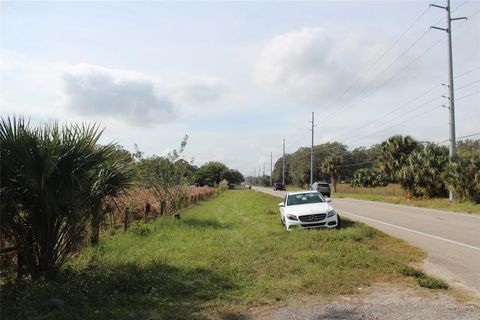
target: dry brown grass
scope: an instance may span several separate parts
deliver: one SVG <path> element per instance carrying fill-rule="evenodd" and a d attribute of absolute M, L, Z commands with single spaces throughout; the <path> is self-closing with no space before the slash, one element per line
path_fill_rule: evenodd
<path fill-rule="evenodd" d="M 125 208 L 128 208 L 130 213 L 134 219 L 138 220 L 146 217 L 152 219 L 162 214 L 166 215 L 174 213 L 175 206 L 173 203 L 174 199 L 180 203 L 180 207 L 185 208 L 199 201 L 205 200 L 210 198 L 216 194 L 216 189 L 209 187 L 176 187 L 164 192 L 159 192 L 146 188 L 136 188 L 131 190 L 126 194 L 119 197 L 115 200 L 117 207 L 115 214 L 118 217 L 123 217 Z M 146 216 L 145 212 L 148 205 L 150 208 Z M 162 211 L 162 204 L 164 208 Z"/>
<path fill-rule="evenodd" d="M 405 197 L 405 193 L 399 184 L 395 184 L 391 183 L 384 187 L 376 187 L 372 188 L 362 187 L 353 187 L 349 184 L 337 184 L 337 193 L 360 194 L 380 195 L 383 196 L 392 196 Z"/>

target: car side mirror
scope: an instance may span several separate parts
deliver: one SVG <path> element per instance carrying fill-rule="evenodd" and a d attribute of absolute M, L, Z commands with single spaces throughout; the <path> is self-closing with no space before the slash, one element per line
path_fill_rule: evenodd
<path fill-rule="evenodd" d="M 326 198 L 327 203 L 331 203 L 332 202 L 331 198 Z"/>
<path fill-rule="evenodd" d="M 277 205 L 280 207 L 284 207 L 284 205 L 285 207 L 284 202 L 282 202 Z"/>

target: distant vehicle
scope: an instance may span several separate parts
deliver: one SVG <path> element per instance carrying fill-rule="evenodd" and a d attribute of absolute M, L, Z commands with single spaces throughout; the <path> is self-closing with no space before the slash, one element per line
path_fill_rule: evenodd
<path fill-rule="evenodd" d="M 330 187 L 328 183 L 326 182 L 316 182 L 312 184 L 311 189 L 320 192 L 322 195 L 327 197 L 330 198 L 331 194 Z"/>
<path fill-rule="evenodd" d="M 286 191 L 285 185 L 281 183 L 275 183 L 274 186 L 274 188 L 272 188 L 276 191 Z"/>
<path fill-rule="evenodd" d="M 317 191 L 312 190 L 310 191 L 305 191 L 289 192 L 285 197 L 284 202 L 279 203 L 279 207 L 281 222 L 285 229 L 289 231 L 291 227 L 297 227 L 305 229 L 320 228 L 336 228 L 340 227 L 341 221 L 339 216 L 333 207 L 329 206 L 330 199 L 326 199 Z"/>

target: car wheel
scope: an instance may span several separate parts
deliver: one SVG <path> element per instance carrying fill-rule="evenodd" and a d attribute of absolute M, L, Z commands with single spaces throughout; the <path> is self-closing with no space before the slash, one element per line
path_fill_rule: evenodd
<path fill-rule="evenodd" d="M 340 229 L 341 227 L 341 219 L 339 215 L 337 213 L 337 224 L 336 229 Z"/>

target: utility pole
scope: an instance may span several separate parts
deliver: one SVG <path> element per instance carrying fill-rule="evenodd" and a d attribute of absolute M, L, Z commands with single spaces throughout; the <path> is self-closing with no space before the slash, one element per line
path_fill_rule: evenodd
<path fill-rule="evenodd" d="M 454 92 L 453 69 L 453 60 L 452 37 L 452 33 L 451 22 L 456 20 L 460 20 L 467 19 L 466 17 L 455 18 L 451 18 L 451 9 L 450 0 L 447 0 L 447 6 L 445 7 L 434 4 L 430 4 L 430 7 L 434 7 L 439 8 L 446 10 L 447 16 L 447 28 L 443 28 L 432 26 L 430 28 L 441 30 L 447 32 L 448 36 L 448 51 L 449 67 L 448 71 L 449 75 L 449 103 L 450 101 L 449 110 L 449 124 L 450 146 L 450 158 L 454 157 L 456 154 L 456 147 L 455 124 L 455 107 Z M 449 191 L 449 200 L 453 201 L 455 197 L 453 191 Z"/>
<path fill-rule="evenodd" d="M 313 157 L 314 139 L 314 130 L 315 126 L 314 121 L 314 112 L 312 112 L 312 120 L 310 121 L 311 123 L 311 129 L 310 129 L 312 133 L 311 140 L 311 147 L 310 172 L 310 187 L 313 183 Z"/>
<path fill-rule="evenodd" d="M 259 166 L 258 177 L 259 175 L 258 181 L 258 185 L 261 185 L 262 183 L 262 179 L 263 177 L 261 175 L 261 165 Z"/>
<path fill-rule="evenodd" d="M 282 184 L 285 185 L 285 139 L 283 139 L 283 149 L 282 166 Z"/>
<path fill-rule="evenodd" d="M 271 151 L 270 171 L 270 184 L 271 188 L 273 186 L 272 181 L 273 177 L 272 179 L 273 171 L 273 155 Z"/>
<path fill-rule="evenodd" d="M 257 176 L 256 169 L 255 167 L 254 178 L 254 185 L 258 184 L 257 183 Z"/>

